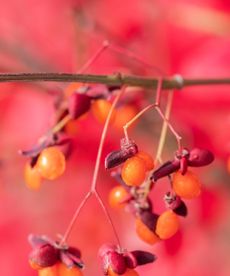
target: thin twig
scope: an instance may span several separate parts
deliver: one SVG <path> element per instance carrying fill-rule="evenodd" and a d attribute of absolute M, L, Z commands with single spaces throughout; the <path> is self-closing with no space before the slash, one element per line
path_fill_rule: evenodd
<path fill-rule="evenodd" d="M 166 121 L 164 121 L 162 127 L 159 141 L 157 149 L 157 151 L 155 159 L 155 167 L 157 164 L 157 162 L 162 162 L 162 154 L 166 138 L 168 125 Z M 172 104 L 174 93 L 174 91 L 169 91 L 168 97 L 167 100 L 166 108 L 165 113 L 164 115 L 167 120 L 169 120 L 171 111 Z"/>
<path fill-rule="evenodd" d="M 60 241 L 60 245 L 61 245 L 65 244 L 70 235 L 76 221 L 79 216 L 80 213 L 83 208 L 92 194 L 92 193 L 90 190 L 83 199 L 78 207 L 75 212 L 68 226 L 66 232 L 65 230 L 65 234 L 63 236 L 62 240 Z"/>
<path fill-rule="evenodd" d="M 62 245 L 64 244 L 70 235 L 76 221 L 81 211 L 87 202 L 91 195 L 95 195 L 95 196 L 103 210 L 110 225 L 111 225 L 118 244 L 120 247 L 120 241 L 116 230 L 108 211 L 105 206 L 101 198 L 96 189 L 98 176 L 102 152 L 108 128 L 111 118 L 114 109 L 125 90 L 125 87 L 122 87 L 122 88 L 118 93 L 115 98 L 113 102 L 108 115 L 105 122 L 101 137 L 96 160 L 93 176 L 91 186 L 89 191 L 84 198 L 76 210 L 66 231 L 60 243 Z"/>

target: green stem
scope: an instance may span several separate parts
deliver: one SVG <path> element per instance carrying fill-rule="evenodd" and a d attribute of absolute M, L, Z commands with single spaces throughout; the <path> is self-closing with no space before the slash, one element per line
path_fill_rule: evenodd
<path fill-rule="evenodd" d="M 149 78 L 137 76 L 132 76 L 120 74 L 108 75 L 99 75 L 81 74 L 59 73 L 5 73 L 0 75 L 0 82 L 12 82 L 21 81 L 25 82 L 40 81 L 68 82 L 78 82 L 95 83 L 99 83 L 111 86 L 120 86 L 124 85 L 133 86 L 139 86 L 149 88 L 156 88 L 159 80 L 159 78 Z M 162 89 L 180 89 L 187 86 L 212 85 L 219 85 L 230 84 L 230 78 L 203 79 L 184 79 L 179 75 L 169 78 L 163 78 L 162 83 Z"/>

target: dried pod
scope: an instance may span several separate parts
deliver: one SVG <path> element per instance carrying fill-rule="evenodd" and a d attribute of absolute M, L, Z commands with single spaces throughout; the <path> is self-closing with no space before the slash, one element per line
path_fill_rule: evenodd
<path fill-rule="evenodd" d="M 181 198 L 174 193 L 170 192 L 169 192 L 165 194 L 164 200 L 168 209 L 174 210 L 172 211 L 178 215 L 183 216 L 187 216 L 188 210 L 187 211 L 187 206 L 185 204 L 181 199 Z"/>
<path fill-rule="evenodd" d="M 55 241 L 46 236 L 40 236 L 31 234 L 28 238 L 29 242 L 32 246 L 34 248 L 29 258 L 31 264 L 33 268 L 38 269 L 47 267 L 52 266 L 58 262 L 62 262 L 66 267 L 70 268 L 74 267 L 83 268 L 84 265 L 81 259 L 81 252 L 77 248 L 73 247 L 68 247 L 67 245 L 61 246 Z"/>
<path fill-rule="evenodd" d="M 145 211 L 140 214 L 141 221 L 152 231 L 155 232 L 156 224 L 159 216 L 157 214 L 153 213 L 150 211 Z"/>
<path fill-rule="evenodd" d="M 72 119 L 76 119 L 85 113 L 90 109 L 91 101 L 91 97 L 87 96 L 89 95 L 78 93 L 74 93 L 69 97 L 68 106 L 68 110 L 70 115 Z"/>
<path fill-rule="evenodd" d="M 132 252 L 127 252 L 125 253 L 124 254 L 125 262 L 127 267 L 131 269 L 132 269 L 136 268 L 138 264 L 137 260 L 135 256 Z"/>
<path fill-rule="evenodd" d="M 175 208 L 173 209 L 173 213 L 174 211 L 177 215 L 185 217 L 186 215 L 187 217 L 188 210 L 186 204 L 185 205 L 184 201 L 181 200 L 179 205 Z"/>
<path fill-rule="evenodd" d="M 131 253 L 135 258 L 137 262 L 137 264 L 138 266 L 143 265 L 154 262 L 157 258 L 154 254 L 148 252 L 137 250 L 136 251 L 132 251 Z"/>
<path fill-rule="evenodd" d="M 117 251 L 117 246 L 116 246 L 112 244 L 105 244 L 101 246 L 98 253 L 98 256 L 102 258 L 104 257 L 104 255 L 108 254 L 110 252 Z"/>
<path fill-rule="evenodd" d="M 176 159 L 178 160 L 170 161 L 168 161 L 162 165 L 156 170 L 153 173 L 151 177 L 151 180 L 155 181 L 154 182 L 163 177 L 169 175 L 174 172 L 178 170 L 179 170 L 180 166 L 180 160 Z"/>
<path fill-rule="evenodd" d="M 182 157 L 180 160 L 180 171 L 183 176 L 187 171 L 188 165 L 188 161 L 186 157 Z"/>
<path fill-rule="evenodd" d="M 47 243 L 47 244 L 42 245 L 35 248 L 31 253 L 29 257 L 30 261 L 40 267 L 44 267 L 43 268 L 51 266 L 55 264 L 58 260 L 58 250 L 51 245 Z"/>
<path fill-rule="evenodd" d="M 108 255 L 108 261 L 110 268 L 111 266 L 112 271 L 118 274 L 123 274 L 126 270 L 127 266 L 126 268 L 125 258 L 120 254 L 116 252 L 109 252 Z"/>
<path fill-rule="evenodd" d="M 76 254 L 71 253 L 69 249 L 65 250 L 61 250 L 60 253 L 60 258 L 63 263 L 69 268 L 72 268 L 74 266 L 78 266 L 76 267 L 82 268 L 84 267 L 84 263 L 81 261 L 79 253 L 80 253 L 80 250 L 76 251 Z"/>
<path fill-rule="evenodd" d="M 213 153 L 208 150 L 195 148 L 191 150 L 190 153 L 188 160 L 188 165 L 194 167 L 204 166 L 208 165 L 214 161 L 214 157 Z"/>
<path fill-rule="evenodd" d="M 110 169 L 115 167 L 123 163 L 129 158 L 130 158 L 135 155 L 138 151 L 137 145 L 132 141 L 128 141 L 124 139 L 122 139 L 121 142 L 121 149 L 119 150 L 113 151 L 106 156 L 105 161 L 105 167 L 106 169 Z"/>

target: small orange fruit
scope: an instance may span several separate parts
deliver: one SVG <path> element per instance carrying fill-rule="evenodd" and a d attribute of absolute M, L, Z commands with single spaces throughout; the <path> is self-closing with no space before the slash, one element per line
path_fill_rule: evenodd
<path fill-rule="evenodd" d="M 38 270 L 38 276 L 59 276 L 57 268 L 57 267 L 56 263 L 54 266 L 44 268 L 40 270 Z"/>
<path fill-rule="evenodd" d="M 37 270 L 44 269 L 44 267 L 39 266 L 39 265 L 31 260 L 29 260 L 29 263 L 32 269 Z"/>
<path fill-rule="evenodd" d="M 36 168 L 42 177 L 46 179 L 53 180 L 57 178 L 63 174 L 65 170 L 65 157 L 63 153 L 56 147 L 50 147 L 43 149 L 39 156 L 36 164 Z"/>
<path fill-rule="evenodd" d="M 167 239 L 171 237 L 178 231 L 179 227 L 179 221 L 178 217 L 172 210 L 168 210 L 161 214 L 158 219 L 156 225 L 156 234 L 162 239 Z"/>
<path fill-rule="evenodd" d="M 142 219 L 137 218 L 136 221 L 136 232 L 140 239 L 149 244 L 152 245 L 160 241 L 159 237 L 144 224 L 141 220 Z"/>
<path fill-rule="evenodd" d="M 101 123 L 104 123 L 106 120 L 112 106 L 112 104 L 108 101 L 104 99 L 97 99 L 99 100 L 95 100 L 92 104 L 91 107 L 93 114 L 97 120 Z M 115 111 L 113 111 L 112 116 L 110 122 L 113 122 L 116 116 Z"/>
<path fill-rule="evenodd" d="M 179 171 L 174 174 L 172 185 L 173 187 L 173 189 L 177 195 L 183 198 L 190 199 L 197 197 L 200 194 L 201 190 L 201 185 L 196 175 L 193 173 L 189 171 L 187 171 L 183 176 Z"/>
<path fill-rule="evenodd" d="M 82 83 L 74 82 L 72 83 L 71 83 L 65 88 L 64 93 L 65 97 L 68 98 L 76 91 L 82 86 L 84 85 Z"/>
<path fill-rule="evenodd" d="M 75 266 L 71 268 L 69 268 L 65 265 L 63 263 L 59 263 L 57 264 L 58 276 L 83 276 L 83 274 L 81 270 Z"/>
<path fill-rule="evenodd" d="M 149 171 L 153 169 L 154 167 L 154 161 L 152 157 L 147 153 L 143 151 L 139 151 L 135 156 L 136 156 L 144 160 L 147 172 L 148 171 Z"/>
<path fill-rule="evenodd" d="M 118 108 L 116 111 L 117 116 L 116 117 L 114 123 L 114 127 L 118 129 L 123 130 L 123 126 L 131 120 L 137 113 L 137 111 L 135 107 L 131 105 L 125 105 L 123 106 Z"/>
<path fill-rule="evenodd" d="M 146 168 L 145 161 L 142 159 L 138 157 L 134 156 L 126 160 L 124 164 L 123 165 L 121 173 L 122 178 L 125 183 L 130 186 L 140 186 L 143 182 L 145 180 L 146 172 Z"/>
<path fill-rule="evenodd" d="M 116 186 L 110 191 L 109 196 L 109 205 L 113 208 L 119 208 L 124 206 L 126 204 L 122 202 L 122 201 L 126 199 L 129 195 L 125 188 L 124 188 L 121 186 Z"/>
<path fill-rule="evenodd" d="M 41 184 L 42 177 L 41 176 L 39 172 L 36 167 L 31 167 L 30 162 L 27 162 L 25 166 L 24 173 L 24 177 L 27 187 L 33 190 L 38 190 L 40 188 Z"/>
<path fill-rule="evenodd" d="M 135 270 L 131 269 L 127 269 L 125 273 L 122 274 L 122 276 L 139 276 L 139 275 Z M 108 276 L 118 276 L 121 275 L 114 272 L 113 271 L 110 267 L 108 270 Z"/>

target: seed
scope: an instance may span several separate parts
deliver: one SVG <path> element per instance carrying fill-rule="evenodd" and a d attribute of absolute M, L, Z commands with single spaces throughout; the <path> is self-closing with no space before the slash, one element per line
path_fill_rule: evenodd
<path fill-rule="evenodd" d="M 142 219 L 137 218 L 136 221 L 136 232 L 140 239 L 149 244 L 152 245 L 160 241 L 159 237 L 144 224 L 141 220 Z"/>
<path fill-rule="evenodd" d="M 145 180 L 146 172 L 146 167 L 145 162 L 141 158 L 134 156 L 125 161 L 124 165 L 123 165 L 121 173 L 123 181 L 128 185 L 131 186 L 140 186 L 143 182 Z"/>
<path fill-rule="evenodd" d="M 139 151 L 136 155 L 138 157 L 142 159 L 143 160 L 144 160 L 147 171 L 149 171 L 153 169 L 154 167 L 154 161 L 152 157 L 147 153 L 143 151 Z"/>
<path fill-rule="evenodd" d="M 40 174 L 36 167 L 31 167 L 30 163 L 28 161 L 25 166 L 24 173 L 24 177 L 27 187 L 33 190 L 37 190 L 39 189 L 41 185 L 41 181 L 42 179 Z"/>
<path fill-rule="evenodd" d="M 126 190 L 126 189 L 121 186 L 116 186 L 110 191 L 109 196 L 109 205 L 113 208 L 119 208 L 124 207 L 125 203 L 123 202 L 129 197 L 129 193 Z"/>
<path fill-rule="evenodd" d="M 109 101 L 102 99 L 98 99 L 100 100 L 96 100 L 92 103 L 91 107 L 93 114 L 97 120 L 101 123 L 103 123 L 105 122 L 108 115 L 112 106 L 112 105 Z M 115 113 L 113 110 L 112 116 L 110 122 L 113 122 L 115 118 Z"/>
<path fill-rule="evenodd" d="M 36 169 L 39 171 L 40 175 L 46 179 L 53 180 L 57 178 L 63 174 L 65 170 L 65 157 L 64 155 L 58 148 L 54 147 L 49 147 L 45 149 L 44 149 L 39 156 L 38 161 L 37 159 Z"/>
<path fill-rule="evenodd" d="M 172 210 L 167 210 L 169 211 L 166 211 L 160 215 L 157 221 L 156 228 L 156 234 L 162 239 L 167 239 L 171 237 L 178 231 L 179 227 L 179 220 L 177 216 Z"/>
<path fill-rule="evenodd" d="M 177 195 L 183 198 L 190 199 L 197 197 L 200 194 L 201 190 L 201 185 L 196 175 L 190 171 L 187 171 L 186 174 L 182 175 L 180 172 L 176 172 L 174 175 L 173 180 L 172 186 L 173 184 L 173 189 Z"/>

